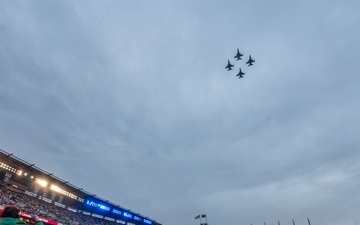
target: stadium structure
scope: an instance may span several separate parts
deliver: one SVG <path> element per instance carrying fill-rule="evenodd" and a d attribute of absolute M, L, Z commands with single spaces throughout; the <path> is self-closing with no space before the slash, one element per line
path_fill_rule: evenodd
<path fill-rule="evenodd" d="M 40 200 L 71 211 L 115 222 L 126 225 L 162 225 L 155 220 L 135 212 L 120 205 L 111 202 L 88 192 L 87 191 L 57 177 L 51 173 L 49 173 L 35 166 L 35 164 L 31 164 L 5 151 L 0 149 L 0 185 L 4 187 L 4 185 L 13 187 L 23 191 L 27 195 L 34 197 Z M 49 224 L 56 225 L 61 224 L 53 221 L 43 219 Z M 23 214 L 26 218 L 26 213 Z"/>

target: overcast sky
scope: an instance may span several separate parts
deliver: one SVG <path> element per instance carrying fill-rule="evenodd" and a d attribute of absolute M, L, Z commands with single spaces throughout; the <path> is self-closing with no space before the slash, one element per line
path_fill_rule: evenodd
<path fill-rule="evenodd" d="M 2 0 L 0 6 L 0 148 L 61 178 L 92 193 L 152 218 L 165 225 L 198 225 L 200 221 L 193 219 L 197 214 L 206 213 L 209 225 L 276 224 L 290 224 L 294 218 L 297 225 L 307 224 L 307 216 L 314 225 L 360 225 L 360 62 L 360 0 L 273 1 L 253 0 L 196 1 L 192 0 L 131 0 L 42 1 Z M 252 67 L 244 65 L 250 53 L 256 61 Z M 234 57 L 237 47 L 244 55 L 243 60 L 236 61 Z M 232 71 L 225 70 L 228 58 L 235 65 Z M 236 77 L 239 67 L 246 73 L 243 79 Z"/>

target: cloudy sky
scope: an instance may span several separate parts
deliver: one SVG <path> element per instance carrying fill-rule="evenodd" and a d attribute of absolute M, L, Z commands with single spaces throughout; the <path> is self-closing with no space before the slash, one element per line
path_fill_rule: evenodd
<path fill-rule="evenodd" d="M 206 212 L 209 225 L 274 224 L 291 224 L 291 219 L 295 219 L 296 224 L 307 224 L 307 216 L 314 225 L 360 225 L 360 74 L 359 54 L 360 50 L 360 4 L 359 0 L 271 1 L 261 0 L 245 1 L 241 0 L 207 1 L 181 0 L 133 0 L 41 1 L 3 0 L 0 7 L 0 148 L 61 178 L 92 193 L 152 218 L 165 225 L 196 225 L 200 222 L 193 217 Z M 233 60 L 237 47 L 244 54 L 243 61 Z M 256 61 L 252 67 L 244 65 L 250 53 Z M 232 71 L 225 71 L 228 58 L 235 65 Z M 240 67 L 246 74 L 242 80 L 235 77 Z"/>

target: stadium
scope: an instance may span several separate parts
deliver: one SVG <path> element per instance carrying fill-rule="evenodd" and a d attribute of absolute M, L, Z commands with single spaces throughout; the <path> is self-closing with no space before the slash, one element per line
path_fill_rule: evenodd
<path fill-rule="evenodd" d="M 21 211 L 20 215 L 23 220 L 30 222 L 32 212 L 39 216 L 43 224 L 56 225 L 93 225 L 97 224 L 108 225 L 114 224 L 135 225 L 162 225 L 155 220 L 128 209 L 92 194 L 37 167 L 5 151 L 0 149 L 0 206 L 2 207 L 8 204 L 14 204 L 18 206 Z"/>

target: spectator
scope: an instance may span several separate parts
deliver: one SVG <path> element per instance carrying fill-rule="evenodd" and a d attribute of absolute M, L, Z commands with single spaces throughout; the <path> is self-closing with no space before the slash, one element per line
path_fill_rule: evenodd
<path fill-rule="evenodd" d="M 0 213 L 1 220 L 0 221 L 0 225 L 25 225 L 27 224 L 23 221 L 19 219 L 19 215 L 20 209 L 19 209 L 15 206 L 6 206 Z M 43 223 L 41 222 L 37 222 L 36 225 L 43 225 Z M 36 216 L 35 218 L 37 218 Z"/>

